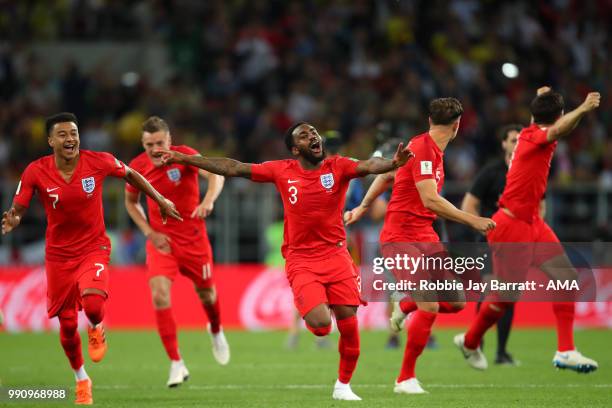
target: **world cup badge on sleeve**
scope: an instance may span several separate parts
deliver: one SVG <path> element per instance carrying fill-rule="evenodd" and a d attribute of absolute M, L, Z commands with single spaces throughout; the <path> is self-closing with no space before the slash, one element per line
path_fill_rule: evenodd
<path fill-rule="evenodd" d="M 334 180 L 333 175 L 332 173 L 328 173 L 320 176 L 320 180 L 322 185 L 325 189 L 331 189 L 334 185 Z"/>
<path fill-rule="evenodd" d="M 94 191 L 95 187 L 95 181 L 94 177 L 88 177 L 82 179 L 82 186 L 84 191 L 88 194 L 92 193 Z"/>

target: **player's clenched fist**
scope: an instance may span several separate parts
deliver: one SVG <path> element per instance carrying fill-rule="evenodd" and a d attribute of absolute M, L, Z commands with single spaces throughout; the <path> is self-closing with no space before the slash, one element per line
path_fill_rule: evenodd
<path fill-rule="evenodd" d="M 11 210 L 3 212 L 2 223 L 2 235 L 6 234 L 10 232 L 19 225 L 21 219 L 19 215 L 18 216 L 14 208 L 9 209 Z"/>
<path fill-rule="evenodd" d="M 591 111 L 599 107 L 601 97 L 599 92 L 590 92 L 585 99 L 585 100 L 582 105 L 583 109 L 587 112 Z"/>
<path fill-rule="evenodd" d="M 356 222 L 366 213 L 368 209 L 367 208 L 362 206 L 363 205 L 359 205 L 352 210 L 344 212 L 344 221 L 347 226 L 352 224 Z"/>
<path fill-rule="evenodd" d="M 492 219 L 483 217 L 475 217 L 474 221 L 473 221 L 471 226 L 476 230 L 482 234 L 486 234 L 485 235 L 496 227 L 496 224 Z"/>

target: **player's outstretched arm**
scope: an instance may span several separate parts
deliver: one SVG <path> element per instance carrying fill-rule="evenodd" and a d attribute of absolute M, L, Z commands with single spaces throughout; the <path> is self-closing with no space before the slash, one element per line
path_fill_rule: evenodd
<path fill-rule="evenodd" d="M 143 192 L 153 199 L 159 206 L 163 222 L 165 223 L 168 216 L 181 221 L 182 219 L 173 202 L 172 202 L 164 197 L 138 172 L 126 166 L 126 173 L 125 180 L 134 187 Z"/>
<path fill-rule="evenodd" d="M 395 178 L 395 171 L 391 171 L 386 173 L 378 175 L 370 186 L 360 205 L 349 211 L 346 211 L 344 215 L 344 220 L 347 226 L 356 222 L 368 211 L 369 211 L 372 204 L 377 198 L 391 186 Z"/>
<path fill-rule="evenodd" d="M 551 142 L 567 135 L 577 126 L 583 116 L 599 107 L 601 97 L 598 92 L 590 92 L 587 96 L 582 104 L 572 111 L 564 115 L 556 121 L 554 125 L 550 127 L 547 133 L 547 140 Z"/>
<path fill-rule="evenodd" d="M 21 220 L 27 209 L 19 204 L 13 202 L 13 206 L 7 211 L 3 212 L 2 221 L 2 234 L 4 235 L 10 232 L 14 229 L 20 224 Z"/>
<path fill-rule="evenodd" d="M 212 173 L 228 177 L 238 177 L 251 178 L 251 164 L 247 163 L 243 163 L 233 159 L 227 158 L 211 158 L 198 155 L 186 155 L 176 151 L 171 150 L 159 149 L 154 152 L 163 154 L 162 162 L 165 164 L 178 163 L 201 168 Z"/>
<path fill-rule="evenodd" d="M 204 219 L 211 214 L 214 208 L 214 204 L 223 189 L 225 179 L 223 176 L 211 173 L 201 169 L 200 168 L 199 175 L 207 179 L 208 183 L 207 191 L 202 201 L 194 210 L 191 215 L 191 218 L 197 218 Z"/>
<path fill-rule="evenodd" d="M 467 212 L 460 210 L 447 200 L 439 195 L 437 191 L 437 186 L 435 180 L 431 179 L 427 179 L 415 183 L 423 204 L 428 209 L 440 216 L 446 219 L 467 225 L 484 234 L 495 228 L 495 223 L 492 219 L 476 216 Z"/>
<path fill-rule="evenodd" d="M 373 157 L 367 160 L 359 161 L 356 170 L 359 175 L 362 176 L 370 174 L 383 174 L 397 169 L 405 164 L 410 158 L 414 156 L 412 152 L 406 147 L 404 147 L 403 143 L 400 143 L 394 156 L 393 159 L 388 159 L 377 157 Z"/>

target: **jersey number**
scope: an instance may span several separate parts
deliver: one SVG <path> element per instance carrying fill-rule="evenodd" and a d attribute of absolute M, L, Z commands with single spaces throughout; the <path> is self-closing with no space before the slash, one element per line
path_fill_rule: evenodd
<path fill-rule="evenodd" d="M 288 189 L 288 190 L 290 194 L 289 198 L 289 202 L 292 204 L 296 204 L 298 200 L 297 196 L 298 190 L 296 186 L 290 186 Z"/>
<path fill-rule="evenodd" d="M 101 272 L 103 271 L 105 267 L 104 264 L 100 263 L 96 263 L 93 265 L 99 268 L 96 272 L 96 277 L 100 277 Z"/>
<path fill-rule="evenodd" d="M 54 200 L 52 204 L 54 209 L 56 209 L 56 205 L 59 200 L 59 195 L 57 194 L 49 194 L 49 197 L 53 198 Z"/>

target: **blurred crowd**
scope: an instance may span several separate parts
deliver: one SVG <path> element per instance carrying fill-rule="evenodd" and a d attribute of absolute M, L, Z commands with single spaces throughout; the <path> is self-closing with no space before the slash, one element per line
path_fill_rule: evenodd
<path fill-rule="evenodd" d="M 139 123 L 151 113 L 167 118 L 177 138 L 209 154 L 221 154 L 256 162 L 286 155 L 281 135 L 293 121 L 308 120 L 322 130 L 335 129 L 343 136 L 344 153 L 364 159 L 376 148 L 376 126 L 384 121 L 396 136 L 407 138 L 427 129 L 426 101 L 439 96 L 455 96 L 463 103 L 465 110 L 459 138 L 449 146 L 446 156 L 448 180 L 470 181 L 479 167 L 497 153 L 496 128 L 510 122 L 529 123 L 528 105 L 537 87 L 546 83 L 564 94 L 568 109 L 577 106 L 587 92 L 594 89 L 603 93 L 603 107 L 583 122 L 575 134 L 558 149 L 553 174 L 558 182 L 597 181 L 612 185 L 612 137 L 610 133 L 610 77 L 608 29 L 611 7 L 607 0 L 583 2 L 570 0 L 505 2 L 466 0 L 438 1 L 239 1 L 148 1 L 58 0 L 16 2 L 0 0 L 0 108 L 0 166 L 5 176 L 15 178 L 29 160 L 48 152 L 42 124 L 44 116 L 62 109 L 75 112 L 80 120 L 84 148 L 113 151 L 123 160 L 139 151 Z M 164 84 L 153 86 L 144 75 L 129 81 L 111 77 L 102 66 L 85 73 L 76 62 L 67 65 L 60 76 L 51 75 L 39 55 L 29 51 L 29 43 L 73 41 L 156 41 L 168 45 L 173 73 Z M 515 63 L 520 73 L 515 79 L 502 74 L 503 63 Z"/>

